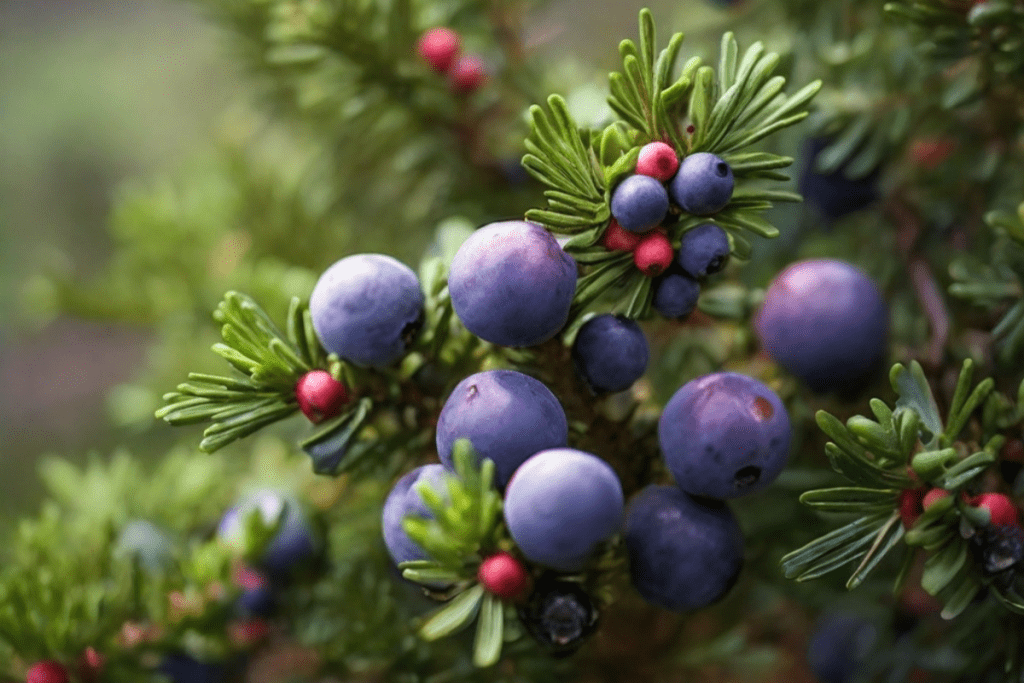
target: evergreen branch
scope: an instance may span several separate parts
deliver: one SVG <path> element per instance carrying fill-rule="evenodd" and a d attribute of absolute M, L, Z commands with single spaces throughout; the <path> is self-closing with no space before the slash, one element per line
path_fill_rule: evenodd
<path fill-rule="evenodd" d="M 817 578 L 844 565 L 867 556 L 872 549 L 871 545 L 879 534 L 891 525 L 892 512 L 884 511 L 861 517 L 827 534 L 784 556 L 781 561 L 785 577 L 801 581 Z"/>
<path fill-rule="evenodd" d="M 373 403 L 370 398 L 364 397 L 359 400 L 354 408 L 324 424 L 317 433 L 300 442 L 300 447 L 313 460 L 313 471 L 318 474 L 338 476 L 350 470 L 357 463 L 346 458 L 354 441 L 370 417 Z"/>

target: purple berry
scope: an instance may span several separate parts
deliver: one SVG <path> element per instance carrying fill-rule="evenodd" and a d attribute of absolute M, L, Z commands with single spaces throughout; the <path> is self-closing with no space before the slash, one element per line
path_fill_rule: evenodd
<path fill-rule="evenodd" d="M 538 225 L 520 221 L 507 221 L 487 225 L 474 232 L 460 247 L 451 264 L 448 285 L 454 311 L 468 330 L 482 339 L 503 346 L 521 347 L 539 344 L 555 336 L 565 325 L 576 288 L 577 269 L 575 261 L 563 251 L 551 234 Z"/>
<path fill-rule="evenodd" d="M 848 683 L 856 677 L 859 668 L 867 658 L 878 637 L 877 627 L 859 615 L 848 613 L 834 613 L 820 619 L 808 644 L 807 659 L 809 667 L 822 683 Z"/>
<path fill-rule="evenodd" d="M 645 373 L 649 358 L 649 347 L 645 336 L 637 323 L 623 316 L 604 314 L 590 319 L 580 329 L 573 345 L 573 358 L 577 368 L 589 386 L 598 392 L 617 392 L 626 390 Z"/>
<path fill-rule="evenodd" d="M 705 499 L 696 500 L 674 486 L 652 486 L 645 488 L 632 500 L 627 511 L 625 541 L 628 551 L 631 577 L 634 587 L 648 602 L 672 611 L 687 611 L 703 608 L 717 601 L 727 593 L 738 578 L 744 559 L 744 538 L 735 518 L 725 502 Z"/>
<path fill-rule="evenodd" d="M 709 223 L 703 223 L 683 233 L 677 260 L 679 264 L 686 273 L 693 278 L 700 279 L 720 271 L 725 265 L 730 253 L 730 249 L 728 237 L 723 229 L 716 225 Z"/>
<path fill-rule="evenodd" d="M 270 574 L 280 576 L 288 573 L 297 566 L 307 561 L 319 552 L 322 542 L 304 514 L 298 501 L 286 495 L 270 489 L 265 489 L 254 492 L 228 511 L 222 518 L 218 528 L 218 536 L 224 541 L 232 545 L 244 532 L 242 526 L 244 521 L 252 511 L 258 509 L 264 521 L 269 524 L 280 515 L 281 521 L 276 534 L 266 547 L 258 565 Z"/>
<path fill-rule="evenodd" d="M 730 201 L 734 187 L 734 180 L 731 167 L 719 157 L 706 152 L 699 152 L 683 158 L 678 171 L 669 184 L 669 192 L 674 202 L 686 212 L 694 215 L 703 216 L 714 214 L 724 208 Z"/>
<path fill-rule="evenodd" d="M 814 138 L 806 142 L 801 151 L 804 161 L 798 181 L 798 190 L 805 198 L 808 205 L 812 206 L 828 221 L 833 222 L 848 214 L 865 208 L 879 198 L 878 185 L 879 170 L 875 169 L 864 177 L 856 179 L 847 178 L 844 165 L 828 173 L 817 173 L 814 169 L 819 155 L 832 141 L 826 138 Z"/>
<path fill-rule="evenodd" d="M 557 448 L 537 453 L 520 466 L 508 486 L 505 496 L 504 516 L 510 534 L 524 556 L 532 562 L 564 572 L 580 571 L 599 543 L 608 539 L 621 529 L 623 510 L 623 492 L 618 477 L 608 464 L 596 456 L 570 448 Z"/>
<path fill-rule="evenodd" d="M 845 262 L 831 259 L 812 259 L 791 264 L 775 278 L 767 289 L 762 307 L 755 318 L 754 326 L 764 348 L 772 359 L 805 382 L 813 392 L 840 391 L 852 394 L 863 388 L 885 359 L 888 348 L 889 311 L 877 286 L 860 270 Z"/>
<path fill-rule="evenodd" d="M 464 379 L 453 389 L 439 415 L 436 434 L 437 453 L 445 466 L 452 469 L 452 446 L 458 438 L 468 438 L 480 459 L 489 458 L 495 462 L 495 485 L 501 491 L 518 467 L 532 455 L 543 450 L 565 446 L 568 438 L 568 425 L 564 410 L 552 392 L 541 382 L 520 372 L 509 370 L 491 370 L 474 374 Z"/>
<path fill-rule="evenodd" d="M 389 366 L 401 358 L 422 320 L 424 299 L 416 274 L 407 266 L 389 256 L 377 254 L 357 254 L 339 260 L 322 274 L 310 296 L 309 309 L 316 334 L 324 348 L 358 365 L 377 367 Z"/>
<path fill-rule="evenodd" d="M 561 580 L 554 574 L 546 573 L 539 579 L 527 604 L 519 607 L 517 611 L 522 622 L 534 638 L 556 656 L 565 656 L 577 651 L 597 626 L 599 615 L 595 602 L 578 582 Z"/>
<path fill-rule="evenodd" d="M 227 665 L 221 661 L 206 662 L 197 660 L 190 655 L 180 652 L 172 652 L 165 654 L 158 668 L 163 675 L 169 677 L 172 683 L 222 683 L 228 680 L 229 673 Z"/>
<path fill-rule="evenodd" d="M 661 224 L 667 214 L 669 206 L 669 199 L 665 188 L 659 180 L 647 175 L 633 175 L 624 179 L 614 190 L 611 195 L 611 213 L 622 228 L 635 233 L 643 233 L 651 230 Z"/>
<path fill-rule="evenodd" d="M 433 519 L 433 515 L 423 502 L 415 486 L 423 480 L 442 496 L 448 488 L 445 482 L 445 470 L 442 464 L 429 464 L 415 469 L 401 477 L 391 490 L 383 506 L 382 519 L 382 531 L 386 547 L 395 565 L 408 561 L 426 559 L 423 549 L 409 538 L 402 525 L 402 520 L 408 515 L 414 515 L 427 519 Z"/>
<path fill-rule="evenodd" d="M 696 306 L 700 292 L 700 284 L 695 280 L 685 275 L 676 273 L 670 273 L 657 280 L 653 303 L 654 307 L 662 316 L 672 319 L 679 319 L 684 318 L 692 312 Z"/>
<path fill-rule="evenodd" d="M 672 396 L 659 419 L 658 434 L 665 461 L 679 488 L 691 495 L 719 499 L 725 499 L 756 492 L 766 487 L 779 475 L 787 461 L 791 435 L 789 416 L 779 397 L 769 388 L 753 378 L 730 372 L 720 372 L 697 378 L 687 383 Z"/>

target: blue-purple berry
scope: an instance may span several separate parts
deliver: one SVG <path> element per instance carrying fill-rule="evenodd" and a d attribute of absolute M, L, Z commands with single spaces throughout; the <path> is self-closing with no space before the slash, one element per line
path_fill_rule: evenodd
<path fill-rule="evenodd" d="M 729 239 L 724 230 L 718 226 L 710 223 L 703 223 L 683 233 L 677 260 L 682 269 L 692 278 L 699 279 L 718 272 L 726 265 L 730 252 Z"/>
<path fill-rule="evenodd" d="M 222 661 L 200 661 L 182 652 L 170 652 L 163 657 L 158 668 L 159 672 L 166 676 L 174 683 L 223 683 L 228 680 L 229 672 L 227 664 Z"/>
<path fill-rule="evenodd" d="M 664 317 L 672 319 L 681 319 L 689 315 L 695 309 L 700 293 L 700 285 L 697 281 L 686 275 L 671 272 L 661 277 L 656 283 L 653 304 L 655 310 Z"/>
<path fill-rule="evenodd" d="M 597 392 L 617 392 L 626 390 L 645 373 L 649 358 L 649 346 L 643 332 L 635 321 L 621 316 L 602 314 L 587 321 L 579 330 L 573 345 L 573 358 L 576 367 L 589 386 Z"/>
<path fill-rule="evenodd" d="M 822 393 L 833 391 L 851 394 L 865 387 L 885 360 L 888 348 L 889 311 L 881 292 L 867 275 L 852 265 L 835 259 L 813 259 L 794 263 L 781 272 L 767 288 L 763 304 L 754 321 L 754 327 L 766 352 L 774 361 L 804 381 L 813 392 Z"/>
<path fill-rule="evenodd" d="M 765 385 L 750 377 L 730 372 L 719 372 L 691 380 L 678 390 L 667 403 L 659 420 L 658 435 L 665 461 L 679 488 L 692 495 L 718 499 L 728 499 L 762 490 L 780 474 L 787 461 L 791 435 L 789 416 L 779 397 Z"/>
<path fill-rule="evenodd" d="M 851 213 L 864 209 L 879 198 L 878 182 L 880 171 L 876 168 L 863 177 L 855 178 L 848 177 L 845 165 L 826 173 L 819 173 L 815 169 L 819 155 L 832 141 L 827 138 L 816 138 L 806 141 L 801 150 L 803 162 L 798 180 L 798 190 L 804 197 L 807 204 L 815 209 L 829 222 L 833 222 Z"/>
<path fill-rule="evenodd" d="M 417 483 L 424 482 L 441 495 L 445 497 L 447 489 L 445 468 L 440 464 L 430 464 L 413 469 L 398 480 L 387 497 L 382 512 L 382 532 L 387 550 L 395 565 L 408 561 L 428 559 L 422 548 L 408 537 L 402 525 L 402 520 L 408 515 L 414 515 L 426 519 L 433 519 L 433 515 L 423 501 L 416 487 Z"/>
<path fill-rule="evenodd" d="M 564 410 L 552 392 L 539 380 L 519 372 L 510 370 L 490 370 L 471 375 L 459 382 L 448 397 L 438 418 L 436 437 L 437 453 L 446 467 L 453 468 L 452 449 L 456 439 L 468 438 L 479 459 L 489 458 L 495 462 L 495 486 L 502 490 L 517 468 L 531 456 L 539 451 L 565 446 L 568 438 L 568 425 Z"/>
<path fill-rule="evenodd" d="M 722 598 L 731 589 L 738 577 L 744 560 L 744 539 L 735 517 L 724 502 L 706 499 L 697 500 L 675 487 L 650 485 L 643 489 L 630 503 L 626 514 L 625 537 L 633 586 L 648 602 L 666 609 L 681 612 L 703 608 Z"/>
<path fill-rule="evenodd" d="M 290 496 L 270 489 L 262 489 L 246 497 L 223 516 L 218 528 L 218 538 L 230 544 L 235 544 L 244 533 L 243 522 L 253 510 L 258 510 L 264 522 L 270 524 L 280 515 L 280 524 L 276 533 L 264 550 L 258 561 L 258 566 L 273 576 L 284 576 L 300 565 L 312 559 L 322 547 L 322 540 L 304 513 L 299 502 Z"/>
<path fill-rule="evenodd" d="M 623 494 L 620 481 L 610 466 L 595 455 L 569 448 L 559 448 L 540 452 L 528 459 L 515 473 L 506 490 L 504 506 L 504 516 L 510 534 L 524 556 L 530 561 L 555 570 L 573 572 L 581 570 L 599 544 L 609 539 L 622 528 Z"/>
<path fill-rule="evenodd" d="M 669 196 L 663 184 L 655 178 L 637 174 L 626 177 L 612 192 L 610 206 L 612 215 L 621 227 L 633 233 L 643 233 L 654 229 L 664 220 L 669 208 Z"/>
<path fill-rule="evenodd" d="M 717 156 L 706 152 L 700 152 L 689 155 L 683 159 L 676 174 L 669 183 L 669 193 L 673 201 L 687 213 L 700 216 L 712 215 L 725 207 L 731 199 L 734 187 L 734 178 L 730 165 Z"/>
<path fill-rule="evenodd" d="M 389 256 L 378 254 L 356 254 L 337 261 L 321 275 L 310 297 L 309 308 L 316 335 L 326 350 L 361 366 L 386 367 L 400 359 L 422 321 L 424 298 L 417 276 L 409 267 Z"/>
<path fill-rule="evenodd" d="M 878 628 L 862 616 L 852 613 L 840 612 L 826 615 L 819 620 L 808 643 L 807 660 L 809 667 L 822 683 L 849 683 L 856 678 L 861 667 L 867 659 L 878 638 Z"/>
<path fill-rule="evenodd" d="M 460 247 L 451 264 L 448 285 L 454 311 L 468 330 L 482 339 L 502 346 L 523 347 L 539 344 L 555 336 L 565 325 L 576 288 L 577 267 L 575 262 L 559 245 L 550 233 L 538 225 L 521 221 L 508 221 L 487 225 L 474 232 Z"/>

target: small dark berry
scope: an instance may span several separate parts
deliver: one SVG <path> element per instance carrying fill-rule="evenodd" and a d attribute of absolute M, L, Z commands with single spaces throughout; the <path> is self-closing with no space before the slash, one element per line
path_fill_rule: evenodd
<path fill-rule="evenodd" d="M 295 393 L 300 409 L 307 418 L 315 424 L 336 416 L 341 413 L 342 408 L 349 400 L 348 391 L 344 384 L 334 378 L 329 372 L 322 370 L 314 370 L 304 374 L 296 384 Z"/>
<path fill-rule="evenodd" d="M 656 285 L 653 306 L 664 317 L 672 319 L 682 319 L 689 315 L 695 308 L 700 294 L 700 285 L 697 281 L 686 275 L 678 273 L 669 273 L 660 278 Z"/>
<path fill-rule="evenodd" d="M 687 213 L 700 216 L 707 216 L 716 213 L 725 207 L 731 199 L 734 187 L 734 178 L 730 165 L 720 158 L 707 152 L 699 152 L 685 157 L 680 164 L 678 171 L 669 183 L 669 193 L 674 202 Z"/>
<path fill-rule="evenodd" d="M 444 73 L 450 69 L 460 52 L 460 38 L 456 32 L 446 27 L 437 27 L 427 31 L 422 35 L 417 44 L 418 53 L 431 67 L 435 72 Z"/>
<path fill-rule="evenodd" d="M 645 175 L 632 175 L 627 177 L 616 186 L 611 195 L 610 209 L 613 217 L 626 230 L 637 233 L 646 233 L 659 226 L 667 214 L 669 207 L 669 198 L 665 188 L 660 181 Z"/>
<path fill-rule="evenodd" d="M 665 271 L 671 264 L 675 255 L 673 248 L 667 236 L 660 232 L 652 232 L 644 237 L 633 252 L 635 266 L 647 277 L 656 277 Z"/>
<path fill-rule="evenodd" d="M 810 668 L 822 683 L 847 683 L 853 680 L 878 639 L 878 631 L 875 626 L 859 615 L 844 613 L 837 613 L 822 617 L 808 645 L 807 660 Z"/>
<path fill-rule="evenodd" d="M 724 230 L 718 226 L 710 223 L 703 223 L 683 233 L 679 252 L 677 260 L 682 269 L 690 276 L 696 279 L 700 279 L 720 271 L 725 265 L 730 253 L 729 239 Z"/>
<path fill-rule="evenodd" d="M 595 629 L 598 621 L 598 611 L 593 600 L 580 584 L 546 577 L 540 581 L 528 604 L 518 610 L 519 616 L 525 627 L 537 641 L 559 656 L 573 654 Z"/>

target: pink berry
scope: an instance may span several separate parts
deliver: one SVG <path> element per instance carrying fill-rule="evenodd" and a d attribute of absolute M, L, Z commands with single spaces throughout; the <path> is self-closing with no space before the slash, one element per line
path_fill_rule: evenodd
<path fill-rule="evenodd" d="M 925 488 L 916 488 L 903 490 L 899 497 L 899 502 L 898 509 L 901 520 L 905 529 L 910 529 L 916 522 L 923 511 L 923 506 L 922 502 L 925 495 Z"/>
<path fill-rule="evenodd" d="M 481 564 L 478 570 L 477 577 L 484 589 L 502 600 L 513 601 L 524 597 L 530 586 L 530 576 L 523 564 L 511 555 L 505 552 L 500 552 L 485 559 Z"/>
<path fill-rule="evenodd" d="M 668 237 L 660 231 L 654 231 L 644 236 L 633 252 L 635 265 L 643 274 L 649 277 L 656 277 L 666 270 L 672 263 L 674 256 L 674 251 Z"/>
<path fill-rule="evenodd" d="M 1017 525 L 1018 521 L 1018 511 L 1011 499 L 1005 495 L 997 493 L 982 493 L 969 501 L 972 506 L 984 508 L 990 511 L 990 524 L 997 526 Z"/>
<path fill-rule="evenodd" d="M 26 679 L 26 683 L 68 683 L 69 678 L 66 670 L 64 666 L 58 662 L 51 660 L 43 660 L 35 664 L 29 669 Z"/>
<path fill-rule="evenodd" d="M 680 163 L 675 150 L 668 144 L 659 141 L 647 144 L 640 151 L 635 170 L 637 174 L 653 177 L 660 181 L 665 182 L 672 178 L 677 171 Z"/>
<path fill-rule="evenodd" d="M 474 91 L 480 87 L 487 78 L 482 59 L 475 55 L 468 55 L 459 58 L 449 73 L 450 85 L 455 92 L 466 94 Z"/>
<path fill-rule="evenodd" d="M 926 510 L 934 503 L 949 496 L 949 491 L 939 488 L 931 488 L 923 497 L 921 503 L 923 509 Z"/>
<path fill-rule="evenodd" d="M 420 38 L 417 45 L 418 54 L 430 65 L 433 70 L 439 73 L 446 73 L 458 57 L 461 48 L 459 35 L 452 30 L 444 27 L 436 27 L 425 32 Z"/>
<path fill-rule="evenodd" d="M 348 392 L 344 384 L 333 378 L 331 374 L 323 370 L 314 370 L 303 375 L 296 384 L 295 392 L 300 409 L 312 423 L 317 423 L 340 414 L 342 408 L 349 399 Z"/>
<path fill-rule="evenodd" d="M 87 647 L 79 657 L 77 661 L 78 675 L 81 680 L 86 683 L 91 683 L 98 681 L 103 669 L 105 662 L 105 658 L 92 647 Z"/>
<path fill-rule="evenodd" d="M 633 251 L 642 240 L 641 235 L 625 230 L 616 220 L 612 219 L 602 238 L 602 245 L 607 249 L 611 251 Z"/>

